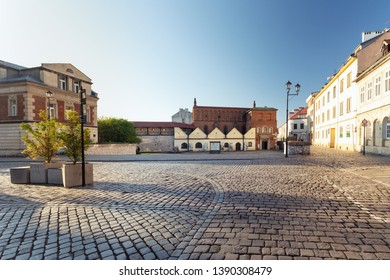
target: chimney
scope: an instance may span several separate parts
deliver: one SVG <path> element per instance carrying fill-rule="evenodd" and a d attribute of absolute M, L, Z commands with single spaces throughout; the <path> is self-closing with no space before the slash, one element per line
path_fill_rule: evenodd
<path fill-rule="evenodd" d="M 387 27 L 386 29 L 377 31 L 362 32 L 362 43 L 363 43 L 382 34 L 388 31 L 389 30 Z"/>

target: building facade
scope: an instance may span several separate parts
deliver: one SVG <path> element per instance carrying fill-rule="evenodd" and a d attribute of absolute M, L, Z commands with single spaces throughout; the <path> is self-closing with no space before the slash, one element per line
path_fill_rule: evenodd
<path fill-rule="evenodd" d="M 173 121 L 171 122 L 182 123 L 192 124 L 192 114 L 187 108 L 185 109 L 180 108 L 178 112 L 172 116 L 171 120 Z"/>
<path fill-rule="evenodd" d="M 370 153 L 390 155 L 390 55 L 389 52 L 358 76 L 357 81 L 359 92 L 356 118 L 357 132 L 358 135 L 357 150 L 364 150 Z M 388 44 L 384 46 L 388 49 Z"/>
<path fill-rule="evenodd" d="M 136 133 L 141 139 L 141 143 L 138 146 L 141 152 L 170 152 L 175 151 L 175 128 L 181 129 L 188 136 L 195 128 L 192 124 L 188 124 L 176 122 L 144 122 L 133 122 Z"/>
<path fill-rule="evenodd" d="M 326 147 L 356 151 L 362 151 L 364 147 L 368 153 L 390 154 L 390 127 L 389 123 L 390 113 L 390 66 L 389 62 L 390 48 L 390 32 L 388 28 L 382 31 L 370 32 L 363 32 L 362 37 L 363 41 L 355 50 L 336 74 L 332 76 L 319 92 L 308 97 L 308 117 L 312 119 L 313 124 L 311 131 L 313 144 Z"/>
<path fill-rule="evenodd" d="M 192 132 L 188 134 L 180 128 L 175 127 L 175 146 L 177 150 L 182 152 L 187 151 L 201 151 L 205 152 L 214 149 L 211 147 L 217 143 L 218 151 L 226 151 L 255 150 L 256 134 L 256 129 L 254 128 L 251 129 L 244 134 L 243 134 L 234 128 L 227 134 L 225 134 L 217 128 L 214 128 L 209 134 L 205 134 L 200 128 L 197 128 Z"/>
<path fill-rule="evenodd" d="M 289 139 L 293 140 L 298 141 L 310 142 L 310 129 L 308 121 L 307 112 L 307 107 L 301 107 L 296 109 L 295 109 L 289 113 L 288 122 L 288 131 Z M 285 122 L 278 130 L 278 141 L 285 141 L 286 129 Z"/>
<path fill-rule="evenodd" d="M 255 101 L 252 108 L 230 107 L 198 106 L 195 98 L 194 102 L 193 113 L 193 123 L 195 127 L 200 129 L 206 135 L 208 135 L 217 128 L 226 138 L 232 130 L 236 131 L 245 136 L 250 130 L 255 129 L 254 149 L 259 150 L 266 150 L 275 149 L 276 145 L 277 129 L 277 124 L 276 115 L 277 109 L 266 107 L 256 107 Z M 244 150 L 246 145 L 242 144 L 239 150 Z"/>
<path fill-rule="evenodd" d="M 80 111 L 80 101 L 79 92 L 81 86 L 86 90 L 86 95 L 87 103 L 85 111 L 87 124 L 84 126 L 91 129 L 91 137 L 93 142 L 97 142 L 98 137 L 97 124 L 97 106 L 98 98 L 97 93 L 92 90 L 92 80 L 78 69 L 71 64 L 43 64 L 37 67 L 29 68 L 3 61 L 0 61 L 0 136 L 0 155 L 4 156 L 13 155 L 19 155 L 24 148 L 24 145 L 21 139 L 21 133 L 20 124 L 23 122 L 35 122 L 40 121 L 39 113 L 42 109 L 60 122 L 65 122 L 66 118 L 65 114 L 67 110 L 73 110 Z M 45 93 L 49 91 L 52 92 L 52 97 L 48 98 Z"/>

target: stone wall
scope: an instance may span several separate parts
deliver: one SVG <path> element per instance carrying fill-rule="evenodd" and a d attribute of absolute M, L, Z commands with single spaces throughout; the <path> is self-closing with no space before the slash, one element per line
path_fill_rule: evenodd
<path fill-rule="evenodd" d="M 142 141 L 138 146 L 140 147 L 140 151 L 143 152 L 169 152 L 173 151 L 174 147 L 174 136 L 167 136 L 159 135 L 153 136 L 149 135 L 151 136 L 142 136 L 140 137 Z"/>
<path fill-rule="evenodd" d="M 137 144 L 94 144 L 86 151 L 86 155 L 134 155 L 136 154 Z"/>
<path fill-rule="evenodd" d="M 0 136 L 1 140 L 0 147 L 0 156 L 22 156 L 21 152 L 23 151 L 25 147 L 21 139 L 21 133 L 20 124 L 18 123 L 9 123 L 7 124 L 1 124 L 0 127 Z"/>
<path fill-rule="evenodd" d="M 309 143 L 301 142 L 289 142 L 288 145 L 288 154 L 291 155 L 310 155 L 310 145 Z M 285 149 L 284 152 L 285 154 Z"/>

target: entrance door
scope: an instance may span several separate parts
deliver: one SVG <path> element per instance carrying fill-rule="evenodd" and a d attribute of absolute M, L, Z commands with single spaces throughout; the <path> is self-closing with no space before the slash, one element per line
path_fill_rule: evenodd
<path fill-rule="evenodd" d="M 240 143 L 236 143 L 236 151 L 242 150 L 241 149 L 241 144 Z"/>
<path fill-rule="evenodd" d="M 331 128 L 330 135 L 330 142 L 329 146 L 330 148 L 334 148 L 335 146 L 335 133 L 336 135 L 335 130 L 335 128 Z"/>
<path fill-rule="evenodd" d="M 263 140 L 262 143 L 262 150 L 267 150 L 268 148 L 268 141 L 267 140 Z"/>

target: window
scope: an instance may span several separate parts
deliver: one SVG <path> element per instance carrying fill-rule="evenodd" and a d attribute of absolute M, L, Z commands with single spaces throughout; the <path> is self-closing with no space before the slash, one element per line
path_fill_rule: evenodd
<path fill-rule="evenodd" d="M 339 133 L 340 131 L 340 136 L 338 137 L 343 138 L 343 128 L 341 125 L 340 129 Z"/>
<path fill-rule="evenodd" d="M 387 122 L 386 127 L 386 139 L 390 139 L 390 122 Z"/>
<path fill-rule="evenodd" d="M 335 119 L 337 115 L 336 110 L 336 106 L 334 106 L 333 109 L 333 115 L 332 113 L 333 119 Z"/>
<path fill-rule="evenodd" d="M 17 100 L 16 96 L 10 96 L 8 102 L 9 100 L 9 104 L 8 115 L 11 116 L 17 116 Z"/>
<path fill-rule="evenodd" d="M 372 96 L 372 82 L 369 82 L 367 85 L 367 100 L 371 100 Z"/>
<path fill-rule="evenodd" d="M 341 117 L 344 113 L 344 102 L 340 102 L 340 115 Z"/>
<path fill-rule="evenodd" d="M 80 87 L 80 82 L 78 81 L 74 81 L 73 87 L 73 91 L 76 93 L 79 93 Z"/>
<path fill-rule="evenodd" d="M 296 124 L 294 124 L 294 129 L 295 131 L 298 127 L 298 125 Z"/>
<path fill-rule="evenodd" d="M 351 85 L 351 73 L 352 72 L 348 73 L 347 78 L 347 87 L 348 89 Z"/>
<path fill-rule="evenodd" d="M 325 122 L 325 113 L 322 113 L 322 122 Z"/>
<path fill-rule="evenodd" d="M 323 96 L 323 102 L 322 103 L 324 107 L 325 104 L 325 96 Z"/>
<path fill-rule="evenodd" d="M 364 103 L 365 97 L 365 88 L 363 85 L 360 90 L 360 102 L 363 103 Z"/>
<path fill-rule="evenodd" d="M 252 142 L 248 142 L 248 147 L 252 147 L 253 143 L 252 145 Z"/>
<path fill-rule="evenodd" d="M 195 148 L 200 149 L 202 148 L 202 144 L 199 142 L 198 142 L 195 144 Z"/>
<path fill-rule="evenodd" d="M 349 138 L 351 137 L 351 127 L 352 126 L 348 125 L 346 127 L 346 137 Z"/>
<path fill-rule="evenodd" d="M 347 99 L 346 108 L 346 113 L 350 113 L 351 111 L 351 97 Z"/>
<path fill-rule="evenodd" d="M 380 78 L 380 76 L 376 78 L 375 81 L 375 96 L 379 96 L 380 94 L 381 76 Z"/>
<path fill-rule="evenodd" d="M 182 143 L 181 145 L 181 149 L 188 149 L 188 147 L 187 143 Z"/>
<path fill-rule="evenodd" d="M 86 123 L 90 123 L 91 121 L 90 107 L 88 106 L 87 105 L 85 113 L 86 115 Z"/>
<path fill-rule="evenodd" d="M 340 92 L 341 94 L 344 90 L 344 79 L 341 79 L 340 84 Z"/>
<path fill-rule="evenodd" d="M 48 113 L 51 118 L 56 118 L 56 104 L 50 103 L 52 104 L 49 104 L 48 108 L 49 112 Z"/>
<path fill-rule="evenodd" d="M 67 81 L 66 76 L 62 75 L 59 78 L 59 88 L 63 90 L 67 90 Z"/>
<path fill-rule="evenodd" d="M 331 102 L 330 101 L 330 91 L 328 91 L 327 94 L 327 103 Z"/>
<path fill-rule="evenodd" d="M 330 119 L 330 110 L 327 110 L 327 121 L 331 120 Z"/>
<path fill-rule="evenodd" d="M 300 127 L 301 130 L 304 129 L 304 124 L 302 123 L 301 122 Z"/>
<path fill-rule="evenodd" d="M 386 92 L 390 91 L 390 70 L 386 72 L 385 73 L 385 92 Z"/>
<path fill-rule="evenodd" d="M 336 86 L 334 86 L 333 89 L 333 98 L 336 98 Z"/>

